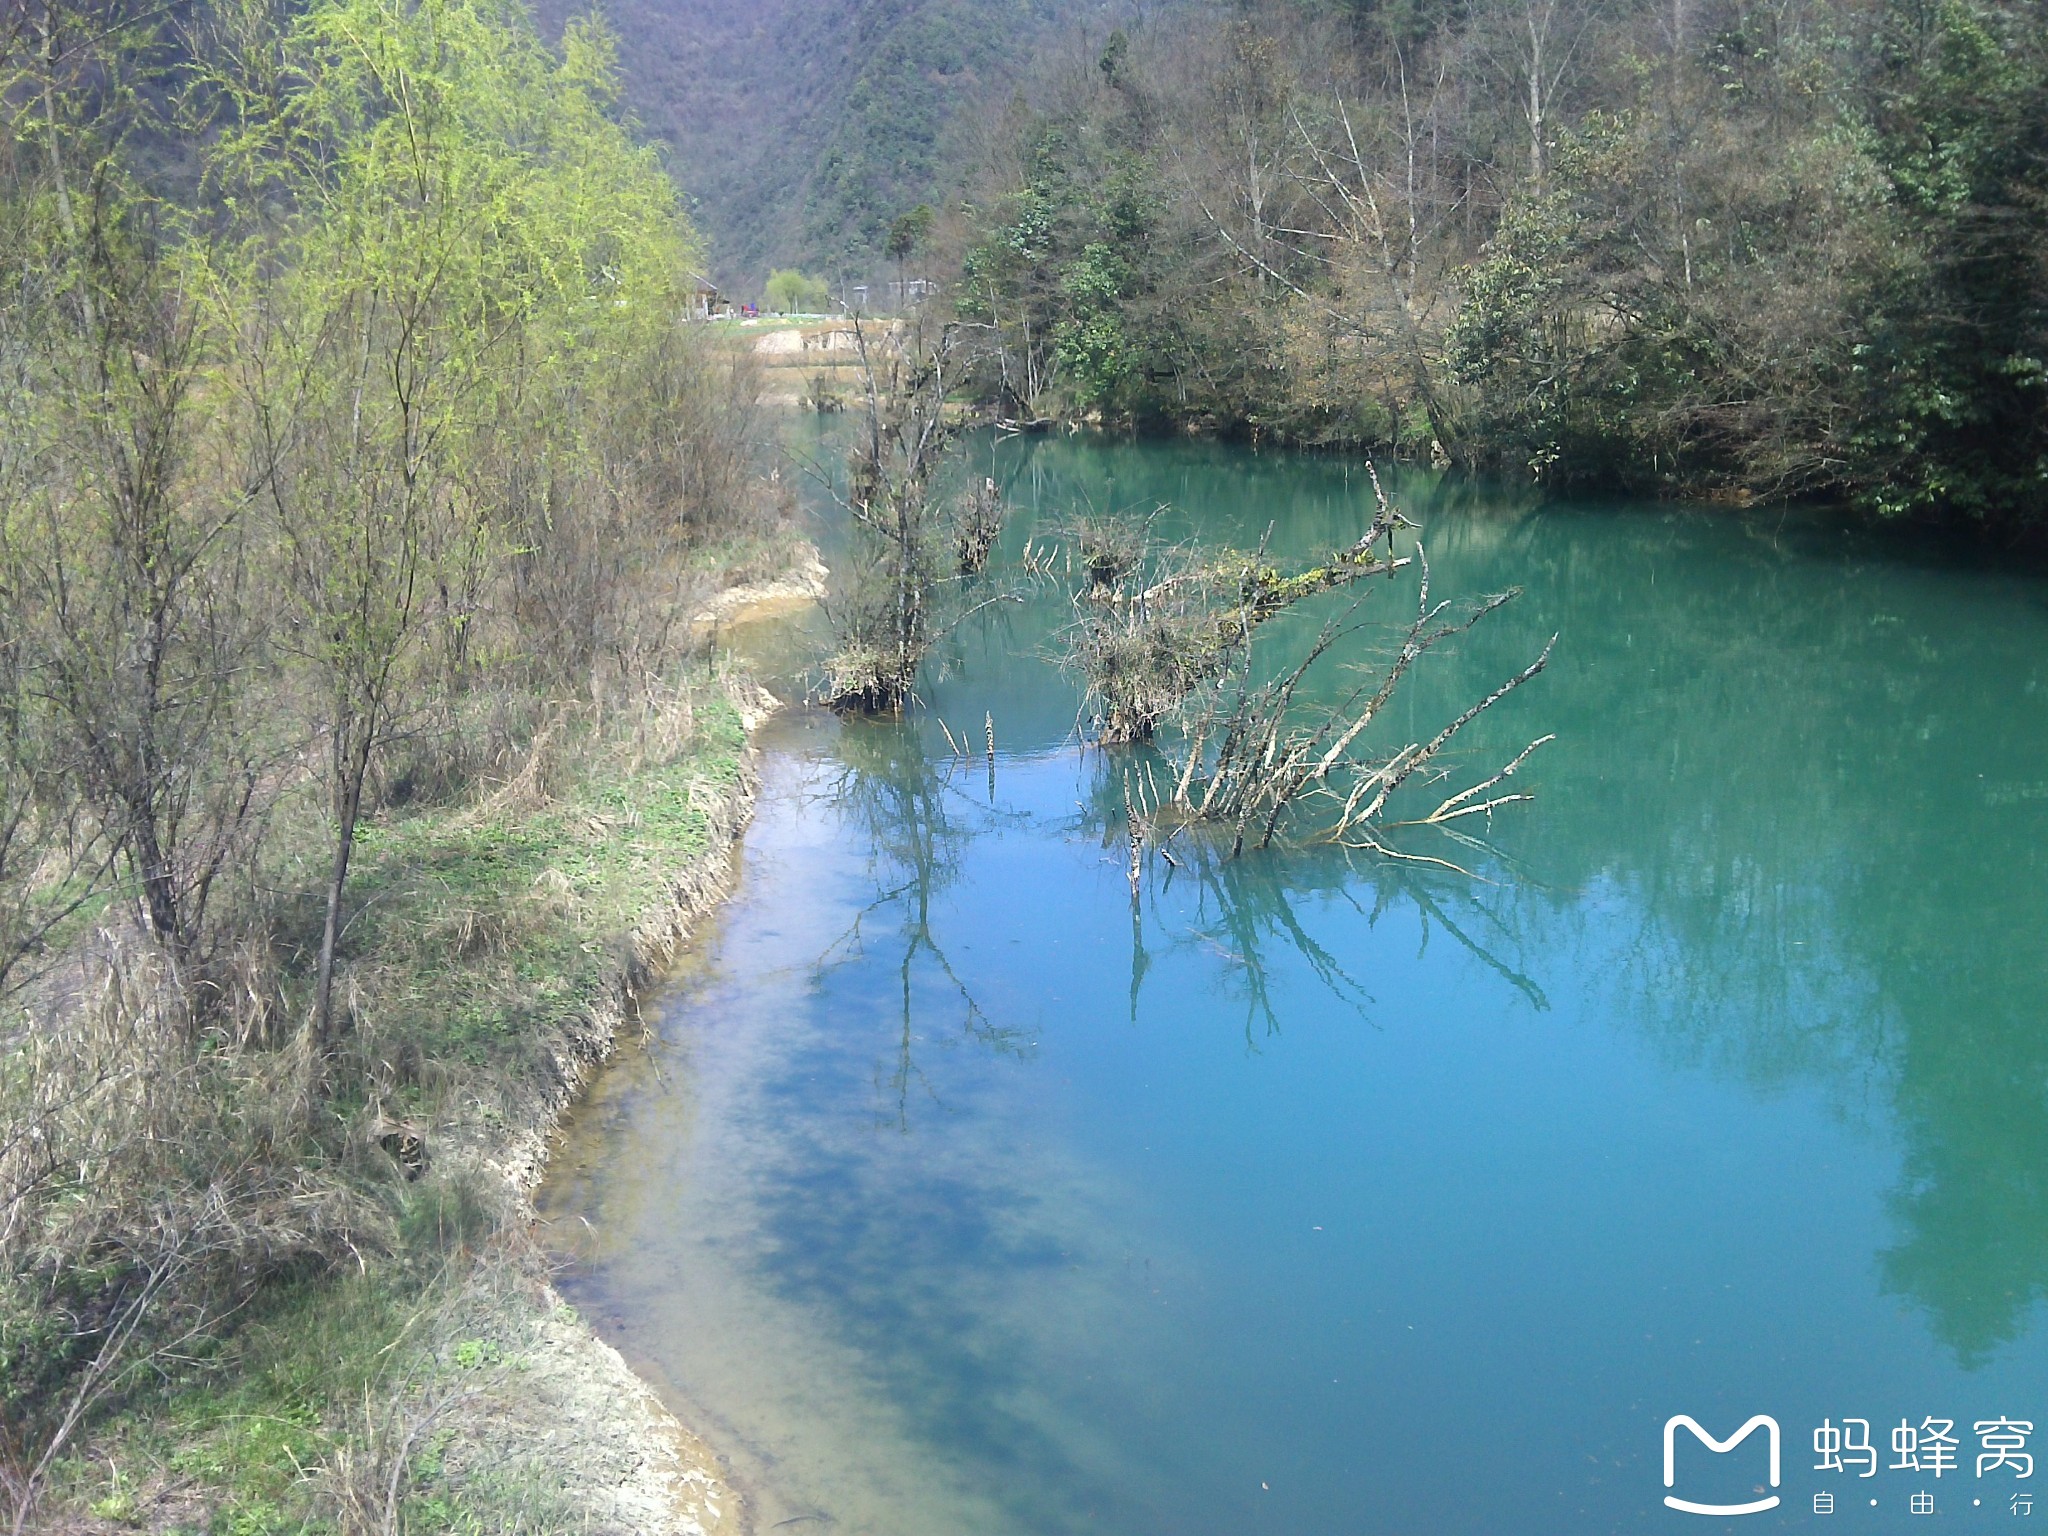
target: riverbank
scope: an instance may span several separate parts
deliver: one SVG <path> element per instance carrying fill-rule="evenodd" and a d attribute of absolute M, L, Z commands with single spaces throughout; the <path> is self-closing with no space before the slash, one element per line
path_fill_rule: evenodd
<path fill-rule="evenodd" d="M 633 1022 L 636 999 L 727 889 L 732 850 L 750 814 L 755 781 L 749 735 L 777 702 L 713 658 L 622 709 L 567 709 L 539 729 L 516 770 L 450 802 L 378 821 L 359 843 L 362 901 L 344 980 L 358 1048 L 377 1061 L 367 1102 L 332 1106 L 351 1122 L 349 1166 L 300 1171 L 347 1186 L 364 1207 L 348 1265 L 265 1282 L 240 1309 L 174 1349 L 138 1359 L 131 1385 L 53 1471 L 41 1528 L 79 1532 L 525 1531 L 552 1528 L 704 1536 L 744 1530 L 744 1513 L 716 1458 L 554 1291 L 530 1206 L 557 1119 Z M 696 618 L 699 629 L 807 600 L 823 577 L 813 549 L 799 544 L 781 574 L 717 594 Z"/>
<path fill-rule="evenodd" d="M 556 1292 L 542 1263 L 520 1243 L 518 1255 L 484 1261 L 486 1271 L 502 1262 L 510 1302 L 496 1328 L 478 1336 L 470 1353 L 512 1363 L 514 1392 L 488 1395 L 467 1406 L 453 1438 L 457 1455 L 440 1459 L 457 1480 L 488 1482 L 493 1462 L 522 1448 L 592 1529 L 666 1536 L 714 1536 L 746 1529 L 741 1504 L 712 1448 L 674 1417 L 658 1397 Z M 543 1173 L 557 1121 L 632 1025 L 638 995 L 666 965 L 696 925 L 727 893 L 733 852 L 750 815 L 756 781 L 745 736 L 777 705 L 772 696 L 741 682 L 723 688 L 743 734 L 701 765 L 685 794 L 699 824 L 695 847 L 680 864 L 660 872 L 641 920 L 624 940 L 620 962 L 607 969 L 587 1007 L 573 1014 L 553 1056 L 540 1113 L 512 1130 L 498 1159 L 521 1224 L 533 1223 L 531 1196 Z M 751 587 L 727 593 L 730 608 L 743 610 Z"/>

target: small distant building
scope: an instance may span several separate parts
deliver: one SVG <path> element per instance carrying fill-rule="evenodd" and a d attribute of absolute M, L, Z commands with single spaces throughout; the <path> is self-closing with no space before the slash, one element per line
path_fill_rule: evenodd
<path fill-rule="evenodd" d="M 734 307 L 731 301 L 723 297 L 716 284 L 705 275 L 692 273 L 693 286 L 691 302 L 691 313 L 694 318 L 704 320 L 723 317 L 732 313 Z"/>

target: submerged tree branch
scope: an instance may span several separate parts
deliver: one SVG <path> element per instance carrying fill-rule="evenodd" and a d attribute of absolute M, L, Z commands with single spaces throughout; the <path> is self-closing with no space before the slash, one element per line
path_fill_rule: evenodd
<path fill-rule="evenodd" d="M 1467 726 L 1544 670 L 1557 637 L 1526 667 L 1463 710 L 1427 740 L 1374 747 L 1372 729 L 1417 662 L 1445 641 L 1465 632 L 1513 600 L 1517 590 L 1488 595 L 1453 611 L 1452 601 L 1434 597 L 1427 553 L 1395 554 L 1397 532 L 1416 526 L 1394 508 L 1374 472 L 1375 517 L 1359 540 L 1312 567 L 1289 573 L 1267 560 L 1265 539 L 1253 553 L 1204 558 L 1190 551 L 1142 552 L 1074 596 L 1077 618 L 1067 635 L 1069 665 L 1084 676 L 1098 708 L 1097 741 L 1105 746 L 1157 740 L 1168 768 L 1169 790 L 1146 795 L 1146 779 L 1125 781 L 1134 891 L 1141 848 L 1155 829 L 1210 828 L 1228 837 L 1230 857 L 1286 839 L 1333 843 L 1460 869 L 1448 859 L 1394 852 L 1378 833 L 1393 826 L 1445 826 L 1531 798 L 1525 791 L 1495 793 L 1550 736 L 1537 739 L 1489 777 L 1450 795 L 1424 816 L 1390 821 L 1392 798 L 1419 773 L 1425 773 Z M 1348 689 L 1333 704 L 1305 709 L 1301 702 L 1339 644 L 1358 630 L 1359 600 L 1328 620 L 1291 668 L 1255 684 L 1253 637 L 1269 620 L 1369 575 L 1391 577 L 1411 567 L 1417 574 L 1414 614 L 1385 668 Z"/>

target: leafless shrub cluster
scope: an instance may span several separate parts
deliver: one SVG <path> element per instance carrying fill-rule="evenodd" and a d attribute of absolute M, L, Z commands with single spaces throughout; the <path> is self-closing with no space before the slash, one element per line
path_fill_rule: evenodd
<path fill-rule="evenodd" d="M 899 711 L 912 696 L 920 663 L 935 641 L 973 610 L 950 601 L 958 576 L 980 568 L 1000 531 L 1001 503 L 991 483 L 958 499 L 941 496 L 934 483 L 961 420 L 948 398 L 972 356 L 972 333 L 927 309 L 899 328 L 878 336 L 857 318 L 853 322 L 860 375 L 860 419 L 846 489 L 840 497 L 858 535 L 851 570 L 829 607 L 835 647 L 816 697 L 838 711 L 868 713 Z"/>
<path fill-rule="evenodd" d="M 764 533 L 787 508 L 766 493 L 757 466 L 764 424 L 758 412 L 759 371 L 750 353 L 716 347 L 701 333 L 676 327 L 643 356 L 625 359 L 625 375 L 575 406 L 598 450 L 574 475 L 551 476 L 509 445 L 499 460 L 511 470 L 504 483 L 485 488 L 484 500 L 509 519 L 517 555 L 511 570 L 510 612 L 502 617 L 492 654 L 510 650 L 544 683 L 583 689 L 597 678 L 633 678 L 672 655 L 716 574 L 697 556 L 708 547 L 736 547 Z M 508 434 L 527 430 L 514 420 L 501 425 Z"/>
<path fill-rule="evenodd" d="M 984 570 L 1001 534 L 1007 510 L 994 478 L 984 477 L 979 485 L 963 498 L 956 537 L 959 570 L 962 575 L 974 575 Z"/>
<path fill-rule="evenodd" d="M 1165 509 L 1163 504 L 1142 520 L 1115 513 L 1084 513 L 1073 518 L 1062 533 L 1066 541 L 1078 552 L 1080 567 L 1092 589 L 1112 590 L 1132 575 L 1153 555 L 1151 531 L 1154 520 Z"/>

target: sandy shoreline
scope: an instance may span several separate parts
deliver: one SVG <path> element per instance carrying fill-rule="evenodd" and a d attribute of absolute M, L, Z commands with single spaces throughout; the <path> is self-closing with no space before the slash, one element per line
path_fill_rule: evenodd
<path fill-rule="evenodd" d="M 814 546 L 806 540 L 797 547 L 789 572 L 774 579 L 730 588 L 716 595 L 690 619 L 693 639 L 713 638 L 719 630 L 732 624 L 780 616 L 801 610 L 824 598 L 829 572 Z"/>

